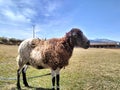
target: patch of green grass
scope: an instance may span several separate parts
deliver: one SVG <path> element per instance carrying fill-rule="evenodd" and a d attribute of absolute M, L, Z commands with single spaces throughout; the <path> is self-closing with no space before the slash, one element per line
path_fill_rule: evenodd
<path fill-rule="evenodd" d="M 75 48 L 73 54 L 73 55 L 71 58 L 68 66 L 61 70 L 61 77 L 60 82 L 61 90 L 120 90 L 120 49 L 95 49 L 91 48 L 86 50 L 84 49 L 79 48 Z M 17 90 L 16 87 L 16 76 L 17 66 L 16 62 L 17 50 L 18 46 L 12 46 L 0 45 L 0 89 L 3 90 Z M 39 70 L 29 67 L 27 71 L 28 82 L 30 86 L 34 87 L 32 88 L 26 88 L 22 83 L 22 79 L 21 82 L 22 89 L 27 90 L 34 90 L 41 89 L 41 90 L 45 88 L 50 89 L 52 85 L 51 84 L 51 75 L 45 75 L 50 73 L 50 71 L 49 69 Z"/>

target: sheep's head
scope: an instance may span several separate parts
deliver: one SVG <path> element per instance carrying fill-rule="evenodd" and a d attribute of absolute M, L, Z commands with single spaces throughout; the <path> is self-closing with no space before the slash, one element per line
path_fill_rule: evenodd
<path fill-rule="evenodd" d="M 72 42 L 73 42 L 75 46 L 81 47 L 86 49 L 89 48 L 90 42 L 80 29 L 76 28 L 72 28 L 74 29 L 70 29 L 72 30 L 66 34 L 68 37 L 72 38 Z"/>

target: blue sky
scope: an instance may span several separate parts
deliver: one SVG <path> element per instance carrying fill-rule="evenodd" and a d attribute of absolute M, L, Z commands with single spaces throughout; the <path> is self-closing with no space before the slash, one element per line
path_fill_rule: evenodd
<path fill-rule="evenodd" d="M 64 36 L 66 32 L 67 32 L 72 28 L 76 27 L 81 29 L 89 39 L 108 39 L 120 41 L 120 0 L 0 0 L 0 37 L 4 36 L 5 37 L 24 39 L 31 38 L 32 36 L 32 25 L 36 25 L 35 26 L 36 37 L 43 38 L 51 38 L 56 37 L 58 38 Z"/>

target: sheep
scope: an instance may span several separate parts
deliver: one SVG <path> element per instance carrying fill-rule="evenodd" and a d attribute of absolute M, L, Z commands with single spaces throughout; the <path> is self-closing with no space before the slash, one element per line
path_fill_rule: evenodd
<path fill-rule="evenodd" d="M 75 46 L 84 48 L 85 49 L 89 48 L 90 41 L 87 38 L 80 29 L 76 28 L 72 28 L 64 37 L 60 38 L 54 38 L 46 40 L 42 40 L 37 38 L 28 39 L 23 41 L 20 45 L 18 49 L 18 54 L 17 59 L 18 67 L 19 65 L 17 72 L 17 88 L 20 89 L 21 89 L 20 82 L 20 74 L 22 71 L 23 78 L 23 82 L 26 87 L 29 87 L 28 82 L 27 84 L 26 73 L 27 67 L 30 65 L 38 69 L 43 69 L 47 68 L 51 69 L 52 83 L 52 90 L 55 90 L 55 80 L 56 82 L 56 89 L 59 90 L 60 90 L 59 86 L 60 76 L 60 70 L 66 66 L 68 65 L 70 57 L 72 56 L 72 53 Z"/>

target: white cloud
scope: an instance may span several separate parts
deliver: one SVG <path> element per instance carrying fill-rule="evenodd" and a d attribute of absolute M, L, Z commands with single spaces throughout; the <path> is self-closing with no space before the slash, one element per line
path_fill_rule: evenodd
<path fill-rule="evenodd" d="M 16 21 L 19 22 L 29 22 L 33 23 L 38 22 L 39 19 L 35 19 L 37 18 L 41 18 L 42 19 L 41 22 L 44 18 L 44 20 L 49 19 L 48 17 L 52 16 L 56 16 L 56 12 L 55 12 L 58 8 L 60 5 L 59 1 L 51 0 L 53 1 L 44 0 L 42 1 L 38 0 L 32 1 L 34 0 L 22 0 L 18 1 L 12 0 L 5 0 L 7 1 L 0 0 L 1 4 L 0 2 L 0 11 L 2 15 L 6 18 L 16 22 Z"/>
<path fill-rule="evenodd" d="M 13 0 L 9 0 L 3 1 L 5 0 L 0 0 L 0 25 L 1 23 L 0 27 L 2 27 L 4 28 L 1 29 L 4 30 L 8 33 L 4 33 L 4 35 L 10 35 L 11 37 L 24 38 L 32 37 L 32 25 L 34 24 L 36 25 L 35 30 L 36 36 L 39 37 L 39 35 L 38 35 L 41 31 L 48 30 L 48 28 L 50 28 L 56 26 L 65 22 L 67 22 L 62 18 L 57 17 L 58 13 L 57 14 L 57 9 L 61 8 L 60 7 L 60 1 L 50 0 L 52 1 L 46 0 L 28 0 L 18 0 L 20 1 Z M 3 27 L 6 25 L 8 27 Z M 51 31 L 47 31 L 45 32 L 49 32 Z M 10 33 L 13 32 L 15 33 Z M 3 33 L 2 31 L 1 33 Z M 40 36 L 42 36 L 41 34 Z M 2 26 L 1 25 L 4 25 Z"/>
<path fill-rule="evenodd" d="M 60 5 L 59 1 L 57 2 L 53 1 L 55 2 L 48 1 L 45 3 L 47 3 L 45 7 L 47 15 L 50 14 L 50 15 L 54 15 L 55 11 L 56 10 L 57 10 Z M 46 14 L 45 13 L 45 15 L 46 15 Z"/>
<path fill-rule="evenodd" d="M 25 16 L 20 13 L 22 12 L 19 12 L 18 7 L 17 9 L 16 3 L 15 3 L 11 0 L 4 1 L 0 0 L 0 13 L 1 11 L 0 16 L 2 17 L 1 22 L 5 23 L 4 22 L 6 23 L 7 22 L 15 24 L 18 23 L 28 23 L 29 21 Z"/>
<path fill-rule="evenodd" d="M 23 15 L 19 14 L 16 13 L 10 10 L 5 10 L 3 11 L 3 15 L 4 15 L 9 19 L 13 21 L 22 22 L 26 22 L 27 20 Z"/>
<path fill-rule="evenodd" d="M 29 8 L 24 8 L 23 10 L 23 14 L 27 17 L 32 17 L 36 15 L 36 13 L 33 9 Z"/>
<path fill-rule="evenodd" d="M 60 2 L 59 0 L 56 1 L 54 0 L 53 1 L 45 0 L 44 4 L 45 3 L 45 5 L 43 5 L 43 7 L 42 14 L 47 17 L 50 16 L 55 16 L 56 14 L 57 9 L 60 8 L 61 3 Z"/>
<path fill-rule="evenodd" d="M 4 7 L 11 6 L 15 3 L 12 3 L 12 0 L 8 0 L 4 1 L 5 0 L 0 0 L 0 6 Z"/>

